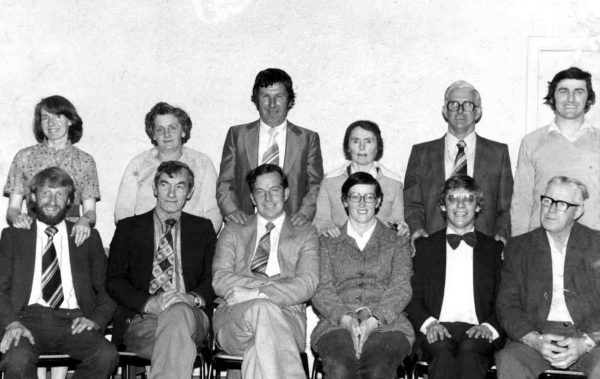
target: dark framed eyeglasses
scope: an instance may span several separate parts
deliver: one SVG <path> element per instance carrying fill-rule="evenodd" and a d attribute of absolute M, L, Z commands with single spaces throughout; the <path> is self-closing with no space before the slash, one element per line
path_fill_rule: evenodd
<path fill-rule="evenodd" d="M 352 193 L 348 194 L 347 199 L 349 202 L 356 203 L 360 203 L 361 200 L 368 204 L 373 203 L 377 200 L 377 196 L 373 193 L 369 193 L 362 195 L 358 193 Z"/>
<path fill-rule="evenodd" d="M 460 109 L 465 112 L 471 112 L 477 107 L 473 102 L 469 101 L 465 101 L 461 103 L 457 101 L 450 101 L 446 103 L 446 106 L 449 111 L 457 111 Z"/>
<path fill-rule="evenodd" d="M 460 202 L 462 202 L 466 204 L 473 204 L 477 201 L 478 197 L 474 195 L 446 195 L 445 198 L 447 203 L 453 204 L 457 204 Z"/>
<path fill-rule="evenodd" d="M 553 206 L 551 205 L 556 205 L 556 209 L 559 211 L 563 212 L 567 211 L 569 207 L 574 207 L 582 205 L 580 204 L 575 204 L 560 200 L 556 200 L 550 197 L 543 195 L 540 196 L 541 202 L 541 206 L 549 208 Z"/>

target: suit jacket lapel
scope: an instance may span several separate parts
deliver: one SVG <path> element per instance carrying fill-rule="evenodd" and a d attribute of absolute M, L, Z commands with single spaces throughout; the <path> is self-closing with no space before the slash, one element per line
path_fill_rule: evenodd
<path fill-rule="evenodd" d="M 445 233 L 440 233 L 436 236 L 437 240 L 432 241 L 432 245 L 436 248 L 432 251 L 434 256 L 431 262 L 431 279 L 430 283 L 432 286 L 432 292 L 439 301 L 437 302 L 439 305 L 438 313 L 436 317 L 439 317 L 439 313 L 441 310 L 445 289 L 446 269 L 447 262 L 446 255 L 446 246 Z"/>
<path fill-rule="evenodd" d="M 545 300 L 552 300 L 552 295 L 553 275 L 551 254 L 549 242 L 545 231 L 541 227 L 535 232 L 535 236 L 532 242 L 531 267 L 535 267 L 535 272 L 542 284 L 543 296 Z M 544 309 L 543 313 L 547 318 L 550 308 L 550 301 L 541 301 L 541 304 Z"/>
<path fill-rule="evenodd" d="M 293 124 L 288 121 L 288 124 L 286 138 L 286 147 L 284 165 L 283 170 L 286 175 L 288 175 L 298 154 L 300 153 L 302 142 L 300 139 L 300 130 Z"/>
<path fill-rule="evenodd" d="M 445 136 L 433 142 L 434 143 L 433 148 L 431 152 L 431 160 L 432 160 L 429 164 L 431 168 L 432 172 L 431 171 L 432 178 L 441 178 L 443 182 L 445 179 Z"/>
<path fill-rule="evenodd" d="M 135 245 L 138 249 L 137 253 L 138 255 L 138 260 L 136 269 L 142 273 L 144 282 L 150 283 L 152 276 L 152 270 L 154 255 L 154 222 L 153 220 L 154 210 L 153 210 L 146 213 L 134 227 L 134 234 L 137 241 Z"/>
<path fill-rule="evenodd" d="M 25 237 L 22 242 L 23 251 L 22 258 L 24 263 L 22 264 L 23 272 L 21 273 L 12 273 L 18 275 L 22 275 L 26 280 L 28 291 L 25 298 L 27 299 L 25 305 L 26 305 L 28 300 L 31 295 L 31 283 L 33 283 L 33 279 L 35 266 L 36 249 L 37 237 L 37 224 L 34 220 L 31 225 L 30 229 L 23 234 Z"/>
<path fill-rule="evenodd" d="M 283 225 L 282 223 L 282 229 L 280 233 L 278 248 L 278 251 L 277 251 L 280 269 L 284 260 L 283 252 L 289 252 L 294 250 L 294 247 L 289 245 L 293 243 L 293 234 L 294 226 L 286 215 Z"/>
<path fill-rule="evenodd" d="M 253 219 L 248 222 L 247 227 L 243 228 L 243 235 L 240 241 L 246 241 L 246 245 L 242 247 L 246 254 L 245 261 L 248 272 L 250 272 L 250 269 L 257 239 L 257 217 L 253 215 Z"/>
<path fill-rule="evenodd" d="M 71 275 L 74 289 L 77 301 L 80 306 L 82 303 L 80 299 L 80 293 L 79 289 L 84 287 L 84 281 L 91 281 L 91 278 L 88 278 L 81 268 L 83 267 L 82 260 L 87 258 L 85 252 L 81 251 L 81 247 L 77 247 L 71 235 L 73 224 L 66 222 L 68 243 L 69 247 L 69 255 L 71 270 Z"/>
<path fill-rule="evenodd" d="M 564 285 L 566 290 L 575 283 L 574 277 L 579 274 L 577 271 L 581 258 L 579 257 L 591 248 L 588 245 L 588 239 L 580 234 L 581 229 L 578 223 L 575 223 L 571 231 L 567 245 L 565 260 L 564 275 Z"/>
<path fill-rule="evenodd" d="M 475 160 L 474 163 L 473 177 L 477 179 L 479 178 L 479 173 L 481 172 L 483 173 L 488 169 L 489 163 L 492 158 L 488 156 L 489 149 L 487 148 L 485 140 L 484 140 L 476 134 Z"/>
<path fill-rule="evenodd" d="M 480 292 L 481 288 L 478 284 L 487 282 L 491 279 L 485 277 L 491 274 L 493 280 L 493 271 L 488 270 L 490 266 L 488 256 L 491 258 L 494 256 L 488 253 L 478 237 L 473 251 L 473 279 L 474 299 L 476 315 L 480 323 L 483 322 L 479 318 L 481 311 L 478 307 L 481 303 L 480 299 L 485 296 Z"/>
<path fill-rule="evenodd" d="M 245 149 L 250 168 L 252 169 L 256 168 L 259 162 L 258 152 L 259 138 L 260 124 L 258 120 L 246 126 L 246 132 L 243 137 L 244 139 Z"/>

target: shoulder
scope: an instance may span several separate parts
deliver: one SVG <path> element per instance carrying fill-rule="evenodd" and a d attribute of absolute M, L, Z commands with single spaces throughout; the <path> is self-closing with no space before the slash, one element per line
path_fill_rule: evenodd
<path fill-rule="evenodd" d="M 207 229 L 208 228 L 212 230 L 213 230 L 212 224 L 211 221 L 203 217 L 198 216 L 194 215 L 184 212 L 182 212 L 181 217 L 182 224 L 194 225 L 195 227 Z"/>
<path fill-rule="evenodd" d="M 259 120 L 256 120 L 251 122 L 237 125 L 233 126 L 230 127 L 228 133 L 237 134 L 246 132 L 254 129 L 258 129 L 259 125 Z"/>
<path fill-rule="evenodd" d="M 30 146 L 19 150 L 16 154 L 14 158 L 14 161 L 26 160 L 32 154 L 41 149 L 41 145 L 37 143 L 37 145 Z"/>
<path fill-rule="evenodd" d="M 88 160 L 93 162 L 95 160 L 94 159 L 91 154 L 88 153 L 82 150 L 75 146 L 72 146 L 72 150 L 74 155 L 75 155 L 80 158 L 78 159 L 83 159 Z"/>
<path fill-rule="evenodd" d="M 337 178 L 341 176 L 345 176 L 347 172 L 347 168 L 350 163 L 347 160 L 344 164 L 332 170 L 325 174 L 325 179 L 323 180 L 329 180 Z"/>
<path fill-rule="evenodd" d="M 429 150 L 439 148 L 440 146 L 444 147 L 444 137 L 428 141 L 413 145 L 412 150 L 415 152 L 425 152 Z"/>
<path fill-rule="evenodd" d="M 188 160 L 194 162 L 195 164 L 199 166 L 203 166 L 209 163 L 212 165 L 212 161 L 209 156 L 204 153 L 194 149 L 188 148 L 184 146 L 183 149 L 183 156 L 187 158 L 184 160 Z"/>
<path fill-rule="evenodd" d="M 293 133 L 297 135 L 298 136 L 302 136 L 308 139 L 309 140 L 313 140 L 319 138 L 317 132 L 298 126 L 288 121 L 288 131 Z"/>
<path fill-rule="evenodd" d="M 150 224 L 153 222 L 153 215 L 154 209 L 142 214 L 132 216 L 122 219 L 118 221 L 116 226 L 118 230 L 121 229 L 128 229 L 133 228 L 139 225 Z"/>
<path fill-rule="evenodd" d="M 540 139 L 545 138 L 548 134 L 548 130 L 549 132 L 550 125 L 546 125 L 546 126 L 541 127 L 531 132 L 524 136 L 521 142 L 521 146 L 528 146 L 526 145 L 537 143 Z"/>
<path fill-rule="evenodd" d="M 496 252 L 501 253 L 505 245 L 501 242 L 496 240 L 490 236 L 486 234 L 476 230 L 477 244 L 482 246 L 486 250 L 491 250 Z"/>
<path fill-rule="evenodd" d="M 380 176 L 379 180 L 383 179 L 387 179 L 393 181 L 400 182 L 401 184 L 401 177 L 395 172 L 387 168 L 383 165 L 382 164 L 378 164 L 378 166 L 380 170 Z"/>
<path fill-rule="evenodd" d="M 486 149 L 508 150 L 508 148 L 507 144 L 488 139 L 479 135 L 477 135 L 476 143 L 479 145 L 480 144 L 486 147 Z"/>
<path fill-rule="evenodd" d="M 416 240 L 415 239 L 415 244 L 416 254 L 422 255 L 431 253 L 436 245 L 440 246 L 445 247 L 445 241 L 446 229 L 442 229 L 431 234 L 427 237 L 422 237 Z"/>

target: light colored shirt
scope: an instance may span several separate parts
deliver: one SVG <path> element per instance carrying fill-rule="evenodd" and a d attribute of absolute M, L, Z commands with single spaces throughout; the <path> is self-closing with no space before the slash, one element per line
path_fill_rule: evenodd
<path fill-rule="evenodd" d="M 566 247 L 568 242 L 568 238 L 563 247 L 559 248 L 554 242 L 549 233 L 546 232 L 550 247 L 552 262 L 552 299 L 549 314 L 547 319 L 548 321 L 573 322 L 573 321 L 566 305 L 564 294 L 564 271 L 566 252 Z"/>
<path fill-rule="evenodd" d="M 475 325 L 480 324 L 476 313 L 474 295 L 473 268 L 473 248 L 461 240 L 459 245 L 455 250 L 446 242 L 446 270 L 444 291 L 444 295 L 439 320 L 441 322 L 462 322 Z M 437 320 L 433 317 L 429 317 L 421 326 L 420 331 L 425 334 L 429 325 Z M 497 330 L 488 323 L 481 323 L 492 331 L 492 338 L 495 339 L 499 337 Z M 451 226 L 448 226 L 446 232 L 450 234 L 458 234 L 453 230 Z M 475 231 L 472 228 L 469 232 Z"/>
<path fill-rule="evenodd" d="M 279 167 L 283 168 L 284 164 L 286 144 L 287 128 L 287 119 L 281 124 L 273 128 L 265 124 L 261 118 L 260 122 L 259 137 L 258 156 L 259 164 L 261 164 L 262 158 L 264 154 L 270 146 L 269 142 L 270 142 L 271 135 L 269 134 L 269 130 L 272 129 L 278 130 L 275 139 L 278 145 L 279 151 Z"/>
<path fill-rule="evenodd" d="M 69 251 L 69 237 L 64 220 L 55 226 L 58 230 L 53 239 L 55 249 L 59 266 L 64 298 L 63 302 L 60 304 L 59 308 L 64 309 L 78 309 L 79 307 L 75 294 L 71 269 Z M 42 299 L 42 255 L 44 247 L 47 245 L 49 238 L 45 231 L 49 225 L 36 219 L 36 248 L 34 272 L 29 301 L 27 305 L 38 304 L 47 307 L 50 305 Z"/>
<path fill-rule="evenodd" d="M 456 157 L 458 150 L 457 144 L 459 140 L 455 136 L 448 132 L 445 136 L 445 151 L 444 155 L 445 163 L 445 179 L 448 179 L 452 174 Z M 475 156 L 476 140 L 476 133 L 472 132 L 463 139 L 466 144 L 464 149 L 467 160 L 467 174 L 472 177 L 473 176 Z"/>
<path fill-rule="evenodd" d="M 272 222 L 275 227 L 271 230 L 270 239 L 270 252 L 265 273 L 269 276 L 280 275 L 280 269 L 278 253 L 279 239 L 284 220 L 285 220 L 285 212 L 276 219 L 271 221 L 270 221 L 257 214 L 257 231 L 256 242 L 254 248 L 254 254 L 256 254 L 256 250 L 262 236 L 267 233 L 266 226 L 267 222 Z"/>
<path fill-rule="evenodd" d="M 359 250 L 363 251 L 365 247 L 372 235 L 374 231 L 377 224 L 375 221 L 372 226 L 368 229 L 361 235 L 355 228 L 353 222 L 350 220 L 347 224 L 347 235 L 355 240 L 359 249 Z"/>
<path fill-rule="evenodd" d="M 178 293 L 186 293 L 182 270 L 181 251 L 181 242 L 180 233 L 181 227 L 180 218 L 175 220 L 176 222 L 170 232 L 173 239 L 174 260 L 173 283 Z M 160 244 L 160 240 L 166 230 L 165 220 L 161 220 L 156 211 L 153 218 L 154 224 L 154 254 Z"/>
<path fill-rule="evenodd" d="M 150 211 L 156 206 L 156 199 L 153 192 L 152 186 L 157 169 L 161 162 L 158 157 L 158 149 L 155 147 L 136 156 L 128 165 L 123 175 L 117 194 L 114 213 L 116 222 L 124 218 L 145 213 Z M 194 174 L 194 192 L 191 198 L 186 203 L 183 209 L 184 212 L 209 219 L 213 224 L 214 229 L 218 232 L 221 226 L 222 220 L 216 201 L 216 185 L 217 175 L 215 167 L 208 156 L 200 152 L 183 146 L 182 151 L 182 156 L 177 160 L 188 165 Z"/>
<path fill-rule="evenodd" d="M 560 175 L 576 178 L 586 185 L 590 196 L 585 202 L 585 212 L 578 221 L 583 224 L 593 229 L 600 229 L 600 130 L 585 122 L 581 127 L 574 142 L 567 139 L 554 123 L 540 128 L 525 136 L 521 143 L 515 176 L 513 196 L 511 206 L 512 236 L 516 236 L 527 232 L 540 226 L 540 197 L 544 192 L 548 182 L 552 177 Z"/>

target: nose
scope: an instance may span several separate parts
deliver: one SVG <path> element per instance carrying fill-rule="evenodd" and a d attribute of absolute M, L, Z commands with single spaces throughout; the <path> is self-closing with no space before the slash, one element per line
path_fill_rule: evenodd
<path fill-rule="evenodd" d="M 174 186 L 170 186 L 169 189 L 168 193 L 168 197 L 174 198 L 175 196 L 175 188 Z"/>
<path fill-rule="evenodd" d="M 548 209 L 548 212 L 557 213 L 558 211 L 557 207 L 557 203 L 555 202 L 553 203 L 552 203 Z"/>
<path fill-rule="evenodd" d="M 264 198 L 265 200 L 270 201 L 273 197 L 272 193 L 269 191 L 265 191 Z"/>
<path fill-rule="evenodd" d="M 457 207 L 460 208 L 464 208 L 466 203 L 466 200 L 462 198 L 458 198 L 457 201 Z"/>
<path fill-rule="evenodd" d="M 360 141 L 359 144 L 359 149 L 361 150 L 365 150 L 365 143 L 364 141 Z"/>
<path fill-rule="evenodd" d="M 569 102 L 573 102 L 574 100 L 574 92 L 569 92 L 568 95 L 568 100 Z"/>

